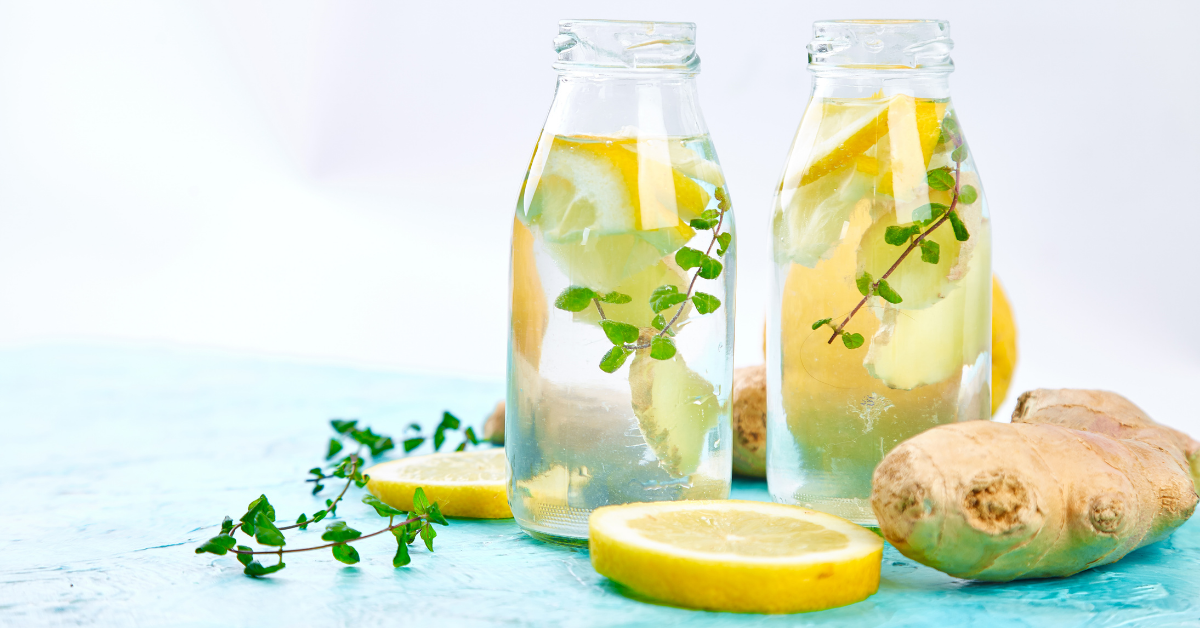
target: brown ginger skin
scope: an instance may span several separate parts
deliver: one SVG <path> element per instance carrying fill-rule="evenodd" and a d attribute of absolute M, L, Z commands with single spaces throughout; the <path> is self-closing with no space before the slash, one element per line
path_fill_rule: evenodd
<path fill-rule="evenodd" d="M 1071 575 L 1088 568 L 1117 561 L 1131 551 L 1164 538 L 1191 516 L 1198 500 L 1188 462 L 1200 447 L 1182 432 L 1156 424 L 1129 400 L 1108 391 L 1038 390 L 1022 394 L 1011 424 L 976 421 L 939 426 L 899 444 L 875 469 L 871 502 L 884 537 L 906 556 L 957 577 L 994 581 Z"/>
<path fill-rule="evenodd" d="M 732 408 L 733 456 L 733 471 L 737 474 L 750 477 L 766 477 L 766 369 L 765 364 L 735 369 Z"/>
<path fill-rule="evenodd" d="M 490 415 L 486 419 L 483 430 L 483 438 L 495 445 L 502 446 L 505 441 L 505 401 L 501 400 L 497 404 Z"/>

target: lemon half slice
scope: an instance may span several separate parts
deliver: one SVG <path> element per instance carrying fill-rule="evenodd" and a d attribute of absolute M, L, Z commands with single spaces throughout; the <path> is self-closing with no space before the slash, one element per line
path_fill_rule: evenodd
<path fill-rule="evenodd" d="M 593 567 L 601 574 L 643 595 L 675 605 L 710 610 L 761 613 L 787 613 L 825 609 L 861 601 L 878 590 L 883 544 L 881 537 L 838 517 L 798 507 L 761 502 L 716 500 L 628 504 L 598 508 L 589 519 L 589 548 Z"/>
<path fill-rule="evenodd" d="M 507 468 L 504 449 L 488 449 L 478 451 L 443 453 L 409 457 L 375 465 L 364 472 L 370 477 L 367 486 L 368 491 L 389 505 L 407 512 L 413 510 L 413 496 L 417 487 L 422 487 L 430 502 L 437 502 L 443 515 L 458 517 L 495 519 L 513 517 L 506 496 Z"/>

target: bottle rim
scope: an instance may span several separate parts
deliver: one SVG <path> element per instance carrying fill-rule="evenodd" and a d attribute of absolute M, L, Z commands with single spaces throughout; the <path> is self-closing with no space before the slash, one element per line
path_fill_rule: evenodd
<path fill-rule="evenodd" d="M 821 76 L 837 76 L 869 74 L 945 74 L 953 71 L 954 65 L 950 55 L 953 46 L 949 21 L 937 19 L 858 19 L 854 20 L 821 20 L 813 23 L 813 39 L 807 46 L 809 71 Z"/>
<path fill-rule="evenodd" d="M 700 59 L 695 50 L 696 25 L 690 22 L 589 19 L 568 19 L 559 22 L 559 33 L 553 42 L 558 57 L 552 67 L 561 73 L 595 72 L 605 74 L 644 73 L 694 74 L 699 72 Z"/>

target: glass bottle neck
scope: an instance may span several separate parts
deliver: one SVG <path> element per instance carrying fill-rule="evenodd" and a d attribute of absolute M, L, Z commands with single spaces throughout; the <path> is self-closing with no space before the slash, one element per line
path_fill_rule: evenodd
<path fill-rule="evenodd" d="M 706 134 L 707 130 L 700 108 L 694 72 L 606 72 L 563 72 L 558 79 L 555 95 L 545 126 L 545 131 L 558 135 L 582 135 L 606 137 L 680 136 L 687 137 Z"/>
<path fill-rule="evenodd" d="M 926 72 L 902 70 L 863 71 L 852 69 L 814 71 L 812 97 L 848 99 L 853 98 L 868 98 L 880 95 L 887 97 L 899 94 L 905 94 L 915 97 L 941 100 L 950 98 L 949 79 L 949 72 Z"/>

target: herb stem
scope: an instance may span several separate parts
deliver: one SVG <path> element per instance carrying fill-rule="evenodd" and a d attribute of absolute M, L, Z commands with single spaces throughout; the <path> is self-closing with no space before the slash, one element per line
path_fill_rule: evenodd
<path fill-rule="evenodd" d="M 953 193 L 951 203 L 945 214 L 930 227 L 913 240 L 886 272 L 876 281 L 871 284 L 871 289 L 836 328 L 826 344 L 831 344 L 841 333 L 851 319 L 867 302 L 874 293 L 880 282 L 886 280 L 899 266 L 914 249 L 918 247 L 923 240 L 950 218 L 951 214 L 955 211 L 959 196 L 960 174 L 961 162 L 956 162 L 955 168 Z"/>
<path fill-rule="evenodd" d="M 341 491 L 324 510 L 327 514 L 332 515 L 332 512 L 336 507 L 344 496 L 353 481 L 356 472 L 361 459 L 359 455 L 361 451 L 361 447 L 357 452 L 350 454 L 351 461 L 351 466 L 347 475 L 347 480 Z M 278 528 L 280 531 L 297 528 L 303 525 L 307 525 L 315 522 L 310 520 L 302 523 L 298 523 Z M 237 526 L 233 529 L 236 530 Z"/>
<path fill-rule="evenodd" d="M 678 320 L 690 299 L 701 269 L 697 268 L 691 279 L 683 301 L 670 321 L 656 334 L 659 338 L 665 336 Z M 713 237 L 705 251 L 705 255 L 710 255 L 719 235 L 724 216 L 727 210 L 721 210 L 717 224 L 713 231 Z M 628 350 L 639 350 L 651 347 L 651 343 L 639 343 L 634 345 L 626 344 L 622 346 Z M 593 299 L 600 314 L 601 320 L 605 320 L 603 311 L 598 300 Z"/>
<path fill-rule="evenodd" d="M 345 541 L 334 542 L 322 545 L 295 549 L 285 549 L 258 551 L 248 551 L 233 549 L 229 549 L 228 552 L 237 554 L 250 555 L 275 554 L 294 553 L 328 548 L 337 545 L 345 544 L 372 537 L 381 534 L 417 521 L 422 521 L 421 516 L 416 516 L 408 519 L 400 523 L 392 525 L 378 531 L 364 535 Z"/>

